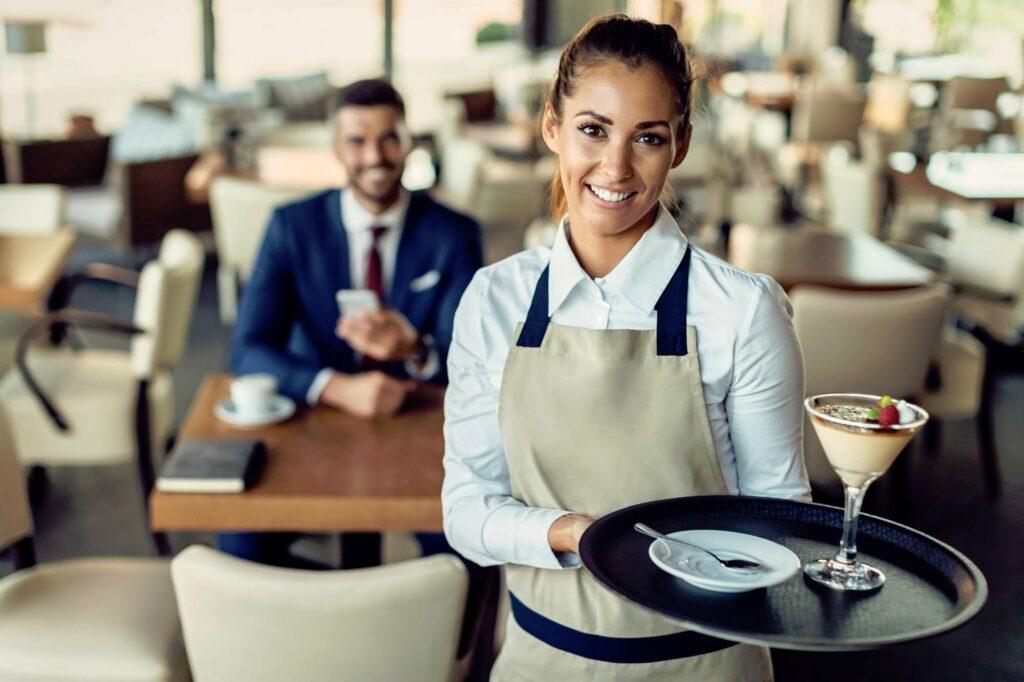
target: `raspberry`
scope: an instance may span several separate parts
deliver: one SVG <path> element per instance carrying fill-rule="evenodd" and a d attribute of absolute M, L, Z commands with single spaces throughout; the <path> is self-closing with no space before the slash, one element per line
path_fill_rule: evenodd
<path fill-rule="evenodd" d="M 880 426 L 891 426 L 899 423 L 899 412 L 896 406 L 892 404 L 890 404 L 880 408 L 877 420 Z"/>

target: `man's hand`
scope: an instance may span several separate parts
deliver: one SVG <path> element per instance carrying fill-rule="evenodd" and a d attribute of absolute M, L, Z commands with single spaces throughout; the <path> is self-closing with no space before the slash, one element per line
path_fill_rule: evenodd
<path fill-rule="evenodd" d="M 554 552 L 562 552 L 579 553 L 579 542 L 584 532 L 588 527 L 594 523 L 595 519 L 584 515 L 570 514 L 557 518 L 549 528 L 547 536 L 549 544 Z"/>
<path fill-rule="evenodd" d="M 350 318 L 341 318 L 336 329 L 337 336 L 346 341 L 358 353 L 381 362 L 409 360 L 415 354 L 419 337 L 418 332 L 400 312 L 391 309 L 372 312 L 365 312 Z"/>
<path fill-rule="evenodd" d="M 378 371 L 372 371 L 354 375 L 334 374 L 320 395 L 320 402 L 363 418 L 386 417 L 394 415 L 401 406 L 407 394 L 416 388 L 416 382 L 399 380 Z"/>

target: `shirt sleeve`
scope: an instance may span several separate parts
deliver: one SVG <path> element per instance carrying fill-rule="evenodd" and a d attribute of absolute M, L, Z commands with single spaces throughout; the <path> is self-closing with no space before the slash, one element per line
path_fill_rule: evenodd
<path fill-rule="evenodd" d="M 779 285 L 769 278 L 763 278 L 736 341 L 732 382 L 725 403 L 736 464 L 739 494 L 810 500 L 810 490 L 803 458 L 803 413 L 804 379 L 802 355 L 792 322 L 790 301 Z"/>
<path fill-rule="evenodd" d="M 445 476 L 442 492 L 445 534 L 451 546 L 468 559 L 484 566 L 505 563 L 515 563 L 550 569 L 577 567 L 580 562 L 576 555 L 556 555 L 547 543 L 547 531 L 556 519 L 571 512 L 561 510 L 529 507 L 512 496 L 507 462 L 501 441 L 498 417 L 499 390 L 488 376 L 485 357 L 499 344 L 508 345 L 508 339 L 499 339 L 484 333 L 484 317 L 494 319 L 498 311 L 488 309 L 484 291 L 486 283 L 482 272 L 474 278 L 456 312 L 453 337 L 447 360 L 449 383 L 445 397 Z"/>
<path fill-rule="evenodd" d="M 306 401 L 308 405 L 313 406 L 317 405 L 324 390 L 335 373 L 330 367 L 322 369 L 317 373 L 306 394 Z"/>

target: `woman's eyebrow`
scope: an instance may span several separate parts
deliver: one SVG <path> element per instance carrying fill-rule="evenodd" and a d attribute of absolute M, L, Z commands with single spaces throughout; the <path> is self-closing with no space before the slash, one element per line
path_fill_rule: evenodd
<path fill-rule="evenodd" d="M 613 125 L 614 123 L 612 120 L 595 112 L 589 110 L 585 110 L 580 112 L 575 115 L 575 119 L 582 116 L 589 116 L 594 118 L 600 122 L 609 125 Z"/>
<path fill-rule="evenodd" d="M 577 118 L 583 116 L 591 117 L 607 125 L 614 125 L 614 123 L 610 118 L 589 110 L 579 112 L 574 116 Z M 659 126 L 669 127 L 669 122 L 664 120 L 652 120 L 639 123 L 635 126 L 635 129 L 643 130 Z"/>

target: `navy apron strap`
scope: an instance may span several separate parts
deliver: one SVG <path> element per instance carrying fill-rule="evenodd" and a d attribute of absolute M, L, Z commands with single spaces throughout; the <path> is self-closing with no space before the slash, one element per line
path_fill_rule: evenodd
<path fill-rule="evenodd" d="M 736 643 L 689 631 L 659 636 L 632 638 L 607 637 L 577 631 L 551 620 L 527 607 L 514 594 L 510 593 L 511 611 L 518 625 L 526 632 L 554 648 L 589 659 L 622 664 L 651 663 L 707 654 L 733 646 Z"/>
<path fill-rule="evenodd" d="M 680 264 L 659 298 L 655 306 L 657 313 L 657 356 L 684 356 L 688 353 L 686 323 L 690 258 L 692 250 L 688 244 Z"/>
<path fill-rule="evenodd" d="M 525 347 L 540 348 L 545 335 L 551 318 L 548 314 L 549 296 L 548 292 L 549 266 L 546 266 L 537 282 L 526 320 L 522 328 L 516 346 Z"/>
<path fill-rule="evenodd" d="M 691 248 L 687 246 L 683 258 L 655 306 L 657 313 L 657 355 L 662 356 L 682 356 L 688 353 L 686 326 L 688 289 Z M 550 322 L 548 311 L 549 266 L 546 266 L 536 285 L 530 307 L 516 344 L 519 347 L 540 348 Z"/>

